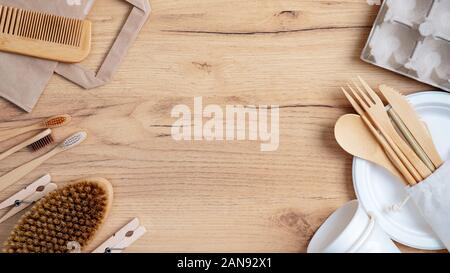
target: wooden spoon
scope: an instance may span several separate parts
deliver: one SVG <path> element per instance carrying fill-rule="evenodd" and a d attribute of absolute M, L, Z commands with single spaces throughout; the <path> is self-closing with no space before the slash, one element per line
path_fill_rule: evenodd
<path fill-rule="evenodd" d="M 337 122 L 335 126 L 335 137 L 339 145 L 347 152 L 352 155 L 372 162 L 384 168 L 404 182 L 404 179 L 391 162 L 375 138 L 370 132 L 359 115 L 352 114 L 348 114 L 341 117 Z"/>

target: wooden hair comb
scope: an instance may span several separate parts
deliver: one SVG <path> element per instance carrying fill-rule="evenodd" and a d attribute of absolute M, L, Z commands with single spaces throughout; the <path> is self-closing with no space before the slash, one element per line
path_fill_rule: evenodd
<path fill-rule="evenodd" d="M 82 20 L 58 16 L 50 14 L 10 7 L 0 6 L 0 50 L 15 53 L 41 58 L 64 62 L 72 63 L 79 62 L 86 58 L 90 51 L 91 37 L 91 22 L 86 20 Z"/>

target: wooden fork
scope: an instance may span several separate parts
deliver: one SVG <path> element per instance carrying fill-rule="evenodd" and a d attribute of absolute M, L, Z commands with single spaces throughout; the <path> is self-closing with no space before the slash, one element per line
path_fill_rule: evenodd
<path fill-rule="evenodd" d="M 414 151 L 402 138 L 397 132 L 391 121 L 383 103 L 379 97 L 361 77 L 358 77 L 366 92 L 364 92 L 356 82 L 353 83 L 356 89 L 354 89 L 349 85 L 351 91 L 358 101 L 359 103 L 380 131 L 385 137 L 389 144 L 418 183 L 430 175 L 431 175 L 431 171 L 417 155 Z"/>
<path fill-rule="evenodd" d="M 344 94 L 353 107 L 360 116 L 373 135 L 377 140 L 384 150 L 389 159 L 410 185 L 414 185 L 417 183 L 416 179 L 412 176 L 408 170 L 386 140 L 383 135 L 380 134 L 372 124 L 367 115 L 364 111 L 358 104 L 349 94 L 345 89 L 341 87 Z"/>

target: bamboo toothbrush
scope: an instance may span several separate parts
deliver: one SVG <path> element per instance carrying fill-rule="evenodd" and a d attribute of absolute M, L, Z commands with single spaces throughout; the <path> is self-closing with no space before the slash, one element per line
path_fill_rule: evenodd
<path fill-rule="evenodd" d="M 63 126 L 67 124 L 71 121 L 71 116 L 69 115 L 59 115 L 50 118 L 39 123 L 20 128 L 0 130 L 0 142 L 3 141 L 7 140 L 19 135 L 32 131 L 43 129 L 51 129 Z"/>
<path fill-rule="evenodd" d="M 54 140 L 51 134 L 53 130 L 49 129 L 46 129 L 46 130 L 23 142 L 19 144 L 0 154 L 0 161 L 4 159 L 22 149 L 26 147 L 30 147 L 29 148 L 34 151 L 37 151 L 54 142 Z"/>
<path fill-rule="evenodd" d="M 42 164 L 47 160 L 56 155 L 62 152 L 70 149 L 78 145 L 84 141 L 87 136 L 87 132 L 78 132 L 68 138 L 52 150 L 45 154 L 19 167 L 0 177 L 0 192 L 12 185 Z"/>

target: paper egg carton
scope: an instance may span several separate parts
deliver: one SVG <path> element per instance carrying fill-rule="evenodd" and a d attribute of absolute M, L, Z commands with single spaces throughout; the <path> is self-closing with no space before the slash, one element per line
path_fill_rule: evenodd
<path fill-rule="evenodd" d="M 385 0 L 381 8 L 361 57 L 365 61 L 440 88 L 450 92 L 450 0 Z"/>

